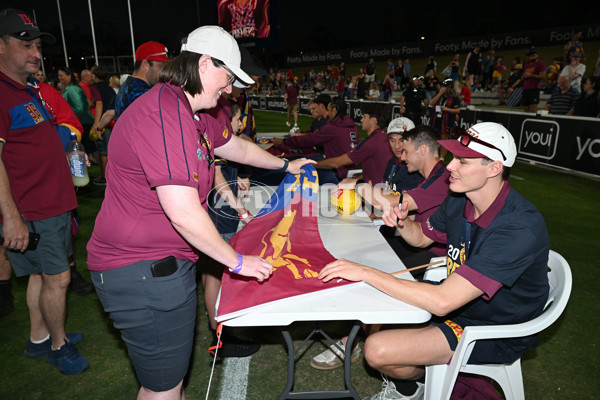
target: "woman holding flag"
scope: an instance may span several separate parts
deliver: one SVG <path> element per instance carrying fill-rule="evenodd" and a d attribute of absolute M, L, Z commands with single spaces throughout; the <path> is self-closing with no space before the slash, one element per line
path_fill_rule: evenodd
<path fill-rule="evenodd" d="M 138 399 L 154 398 L 158 395 L 165 399 L 183 399 L 182 383 L 187 371 L 192 349 L 196 312 L 196 280 L 195 265 L 199 250 L 235 272 L 262 281 L 270 276 L 273 267 L 260 257 L 240 255 L 222 239 L 206 211 L 206 199 L 212 186 L 215 155 L 234 161 L 263 168 L 299 173 L 310 160 L 302 159 L 289 162 L 268 154 L 255 144 L 223 132 L 222 127 L 211 117 L 198 111 L 215 107 L 222 92 L 230 93 L 233 84 L 246 86 L 253 81 L 240 67 L 240 52 L 234 38 L 218 26 L 204 26 L 193 31 L 182 46 L 180 55 L 165 66 L 156 85 L 127 108 L 115 125 L 110 143 L 111 160 L 107 168 L 107 186 L 104 200 L 88 247 L 88 265 L 99 297 L 125 342 L 141 386 Z"/>

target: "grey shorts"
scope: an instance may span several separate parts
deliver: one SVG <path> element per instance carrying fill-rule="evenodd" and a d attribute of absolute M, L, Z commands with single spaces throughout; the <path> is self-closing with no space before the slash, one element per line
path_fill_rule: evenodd
<path fill-rule="evenodd" d="M 127 345 L 128 353 L 136 372 L 137 377 L 142 386 L 156 392 L 170 390 L 177 386 L 187 373 L 190 359 L 192 353 L 196 312 L 196 275 L 194 262 L 177 259 L 178 270 L 169 276 L 161 277 L 153 277 L 149 265 L 155 260 L 149 260 L 106 271 L 90 271 L 97 294 L 105 310 L 109 314 L 115 328 L 120 330 L 122 338 Z"/>
<path fill-rule="evenodd" d="M 69 270 L 69 265 L 68 258 L 72 253 L 71 211 L 59 215 L 41 220 L 25 222 L 29 231 L 40 234 L 40 239 L 36 250 L 29 250 L 22 253 L 18 251 L 6 251 L 16 276 L 23 276 L 43 273 L 49 275 L 55 275 Z"/>
<path fill-rule="evenodd" d="M 103 139 L 101 140 L 97 140 L 96 144 L 98 152 L 101 155 L 107 155 L 109 139 L 110 140 L 112 129 L 106 128 L 103 134 Z"/>

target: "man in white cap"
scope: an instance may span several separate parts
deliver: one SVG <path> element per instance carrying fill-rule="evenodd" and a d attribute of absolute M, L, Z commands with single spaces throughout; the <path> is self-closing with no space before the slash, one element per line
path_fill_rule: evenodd
<path fill-rule="evenodd" d="M 370 365 L 389 377 L 384 381 L 383 390 L 371 399 L 422 399 L 424 385 L 416 380 L 423 378 L 425 365 L 444 364 L 451 358 L 465 326 L 476 325 L 513 324 L 531 320 L 541 314 L 548 296 L 547 263 L 550 242 L 543 217 L 532 204 L 511 188 L 508 178 L 517 154 L 515 143 L 509 131 L 497 123 L 484 122 L 473 126 L 457 140 L 441 140 L 440 144 L 455 155 L 447 167 L 450 172 L 450 188 L 455 194 L 448 196 L 438 211 L 422 223 L 407 219 L 407 201 L 399 210 L 396 206 L 386 220 L 388 224 L 396 226 L 401 236 L 411 245 L 424 247 L 436 241 L 447 243 L 447 278 L 439 285 L 399 279 L 374 269 L 344 260 L 338 260 L 326 266 L 318 276 L 325 281 L 340 278 L 356 281 L 364 281 L 396 298 L 431 312 L 434 316 L 428 324 L 402 329 L 382 330 L 368 337 L 365 346 L 365 357 Z M 525 350 L 538 345 L 537 335 L 517 339 L 485 341 L 477 344 L 469 360 L 473 363 L 510 363 L 519 358 Z"/>

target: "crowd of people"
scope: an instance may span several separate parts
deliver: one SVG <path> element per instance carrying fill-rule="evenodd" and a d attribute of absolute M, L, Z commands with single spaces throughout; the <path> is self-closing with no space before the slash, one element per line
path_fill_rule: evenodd
<path fill-rule="evenodd" d="M 137 47 L 133 73 L 112 78 L 99 65 L 78 73 L 66 67 L 59 68 L 57 90 L 45 84 L 40 65 L 42 39 L 54 43 L 55 37 L 40 30 L 26 13 L 13 9 L 0 10 L 0 86 L 5 94 L 0 101 L 0 211 L 4 253 L 0 260 L 0 292 L 4 298 L 13 272 L 18 276 L 29 276 L 27 294 L 31 328 L 24 351 L 27 357 L 45 357 L 64 374 L 81 374 L 91 365 L 76 347 L 84 335 L 65 332 L 66 292 L 77 273 L 69 261 L 73 251 L 74 216 L 77 200 L 64 150 L 73 133 L 85 143 L 90 161 L 100 164 L 101 174 L 94 183 L 107 187 L 87 248 L 87 262 L 96 295 L 126 344 L 140 386 L 138 398 L 185 399 L 183 384 L 194 348 L 197 296 L 196 266 L 202 268 L 201 281 L 213 344 L 222 358 L 254 355 L 261 345 L 218 333 L 214 313 L 223 270 L 262 282 L 271 276 L 274 267 L 259 256 L 239 253 L 228 244 L 240 225 L 253 220 L 241 201 L 252 180 L 274 179 L 278 183 L 286 173 L 299 174 L 308 163 L 318 169 L 320 183 L 337 183 L 341 189 L 354 189 L 385 223 L 380 232 L 406 266 L 415 266 L 434 256 L 447 255 L 448 278 L 440 284 L 400 279 L 344 259 L 324 266 L 317 278 L 364 281 L 396 298 L 431 312 L 431 322 L 412 328 L 366 327 L 365 358 L 370 366 L 385 374 L 382 391 L 369 399 L 422 398 L 424 367 L 449 361 L 465 326 L 524 322 L 541 314 L 548 295 L 547 264 L 550 240 L 541 214 L 509 185 L 509 174 L 518 153 L 511 133 L 499 123 L 484 122 L 458 133 L 453 130 L 461 106 L 469 101 L 467 90 L 478 85 L 477 71 L 467 66 L 468 77 L 461 82 L 458 58 L 453 58 L 446 79 L 436 78 L 437 63 L 431 56 L 425 76 L 411 71 L 410 60 L 389 61 L 380 87 L 374 60 L 370 60 L 356 77 L 348 78 L 343 62 L 320 75 L 275 74 L 262 68 L 232 36 L 217 25 L 196 28 L 183 40 L 180 54 L 171 60 L 164 44 L 149 41 Z M 288 106 L 287 123 L 295 134 L 276 140 L 267 152 L 256 144 L 256 128 L 248 93 L 261 85 L 263 75 L 267 86 L 282 92 Z M 471 359 L 480 363 L 510 363 L 538 344 L 535 335 L 519 339 L 490 341 L 476 346 Z M 547 70 L 535 61 L 537 53 L 533 47 L 523 68 L 523 100 L 532 108 Z M 390 121 L 390 103 L 364 101 L 360 128 L 368 135 L 361 141 L 357 125 L 348 114 L 347 98 L 390 99 L 393 90 L 402 90 L 400 105 L 403 116 Z M 567 56 L 569 64 L 559 71 L 558 86 L 569 91 L 579 77 L 587 94 L 591 83 L 583 78 L 576 51 Z M 306 132 L 297 127 L 298 88 L 307 87 L 318 95 L 309 103 L 314 122 Z M 334 346 L 310 360 L 312 367 L 325 370 L 341 367 L 343 355 Z M 348 178 L 348 171 L 361 165 L 362 174 Z M 421 117 L 429 111 L 432 126 L 423 126 Z M 353 346 L 353 361 L 361 352 L 359 344 L 339 343 Z M 350 78 L 352 94 L 338 83 Z M 200 252 L 211 260 L 205 265 L 198 262 Z M 491 73 L 491 82 L 501 86 L 503 80 Z M 466 64 L 479 57 L 474 48 Z M 46 85 L 58 96 L 44 95 Z M 330 96 L 323 91 L 334 90 L 339 96 Z"/>
<path fill-rule="evenodd" d="M 576 32 L 571 40 L 565 44 L 563 54 L 546 63 L 538 59 L 537 47 L 533 46 L 526 52 L 525 57 L 514 57 L 509 63 L 491 47 L 485 52 L 477 45 L 465 55 L 454 54 L 446 65 L 438 71 L 438 63 L 434 56 L 430 56 L 422 74 L 411 74 L 410 59 L 400 59 L 395 62 L 388 57 L 385 71 L 378 71 L 375 61 L 371 59 L 354 74 L 347 73 L 346 63 L 332 64 L 316 72 L 314 68 L 297 73 L 290 68 L 287 72 L 271 68 L 255 89 L 263 94 L 273 94 L 283 96 L 288 86 L 293 85 L 297 89 L 317 94 L 323 91 L 336 92 L 339 97 L 350 100 L 396 101 L 405 94 L 407 89 L 411 90 L 414 76 L 420 76 L 420 82 L 426 91 L 427 102 L 422 102 L 426 113 L 433 97 L 441 90 L 441 82 L 449 78 L 453 80 L 453 88 L 460 100 L 461 108 L 470 105 L 472 92 L 496 92 L 501 106 L 522 107 L 525 112 L 537 112 L 541 93 L 556 97 L 543 108 L 553 114 L 600 117 L 600 88 L 596 87 L 600 75 L 600 53 L 592 68 L 585 68 L 585 54 L 581 40 L 582 32 Z M 573 91 L 567 94 L 558 85 L 560 76 L 566 76 Z M 562 105 L 552 107 L 557 101 Z"/>

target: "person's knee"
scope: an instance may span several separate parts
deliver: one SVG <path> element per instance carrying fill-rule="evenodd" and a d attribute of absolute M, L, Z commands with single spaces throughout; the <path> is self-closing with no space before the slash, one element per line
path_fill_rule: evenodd
<path fill-rule="evenodd" d="M 378 340 L 378 335 L 372 335 L 367 338 L 364 345 L 364 355 L 365 359 L 370 366 L 376 369 L 380 367 L 385 364 L 383 359 L 386 353 L 386 345 L 385 341 Z"/>
<path fill-rule="evenodd" d="M 68 270 L 62 272 L 58 274 L 50 275 L 46 274 L 42 274 L 43 284 L 53 289 L 60 290 L 66 290 L 70 281 L 71 277 L 71 273 L 70 269 L 66 269 Z"/>

